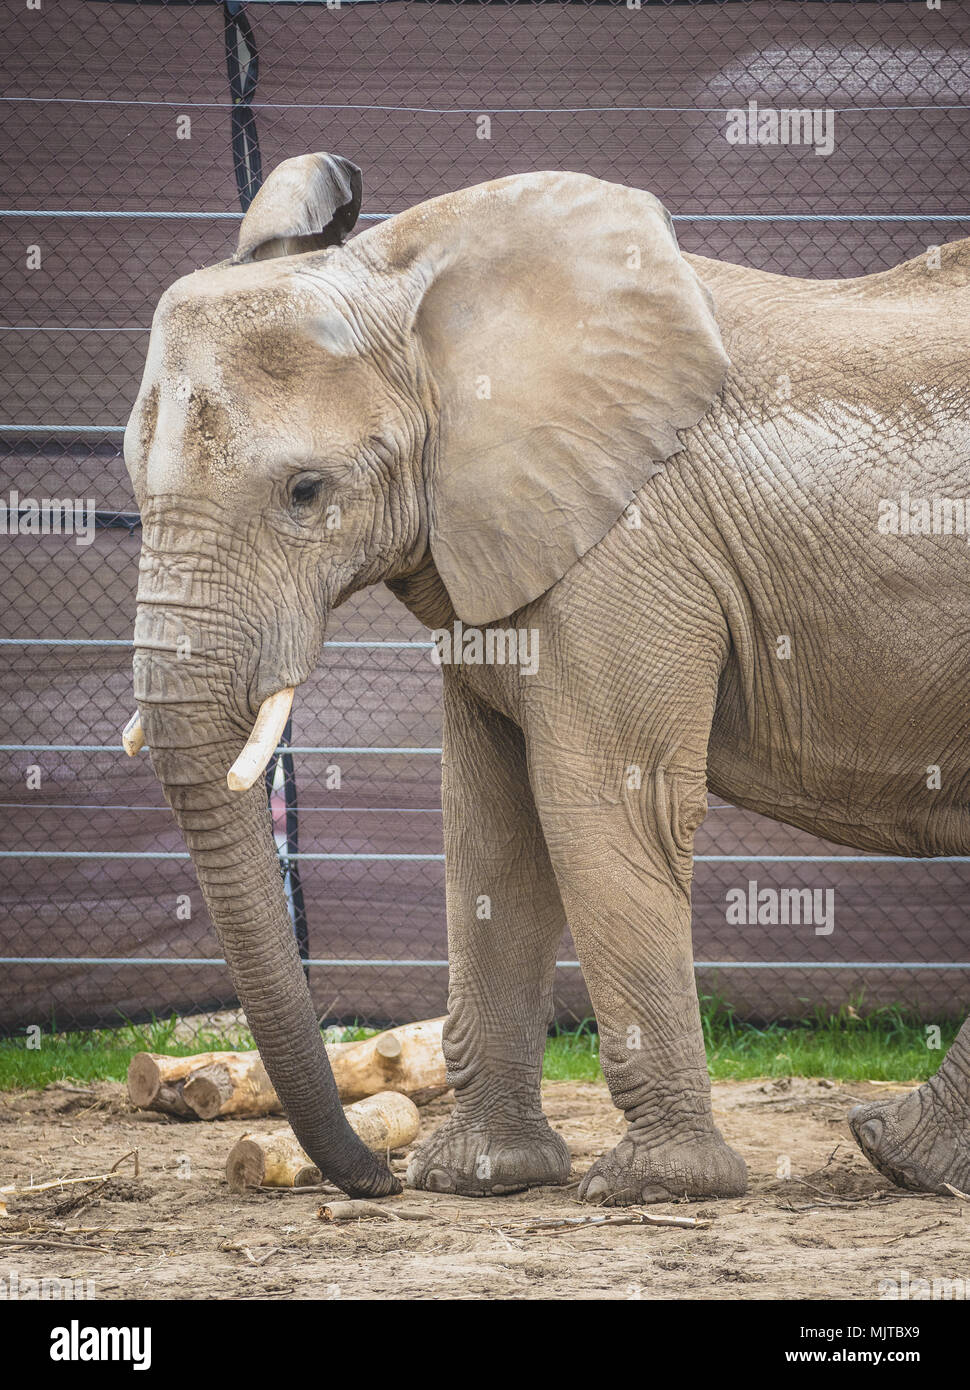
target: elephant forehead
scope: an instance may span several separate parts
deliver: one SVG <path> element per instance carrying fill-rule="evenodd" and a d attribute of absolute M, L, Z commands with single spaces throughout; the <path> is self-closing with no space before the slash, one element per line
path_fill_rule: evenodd
<path fill-rule="evenodd" d="M 250 344 L 259 343 L 264 351 L 281 350 L 303 323 L 312 317 L 313 307 L 309 295 L 285 281 L 252 286 L 233 285 L 230 272 L 221 272 L 214 282 L 188 277 L 168 290 L 160 300 L 151 332 L 164 367 L 172 373 L 218 367 Z"/>
<path fill-rule="evenodd" d="M 226 392 L 258 397 L 274 384 L 289 385 L 301 392 L 339 366 L 356 363 L 366 352 L 365 334 L 348 295 L 319 276 L 311 278 L 288 271 L 266 270 L 256 266 L 202 271 L 177 282 L 163 296 L 156 311 L 149 353 L 155 376 L 164 376 L 174 394 L 183 393 L 207 383 Z"/>

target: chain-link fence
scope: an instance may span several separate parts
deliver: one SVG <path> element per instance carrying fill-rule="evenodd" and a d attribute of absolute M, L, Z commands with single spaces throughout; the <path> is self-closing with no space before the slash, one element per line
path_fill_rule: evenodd
<path fill-rule="evenodd" d="M 130 663 L 139 525 L 121 455 L 121 433 L 138 386 L 154 302 L 175 277 L 224 257 L 261 175 L 284 157 L 322 148 L 347 155 L 365 170 L 364 223 L 448 190 L 518 170 L 566 167 L 652 189 L 671 209 L 683 249 L 804 277 L 849 276 L 879 270 L 970 232 L 970 12 L 960 3 L 604 3 L 122 3 L 28 0 L 6 13 L 3 166 L 2 484 L 3 690 L 0 1027 L 65 1026 L 220 1008 L 233 996 L 194 876 L 146 759 L 123 758 L 118 734 L 132 707 Z M 439 782 L 439 675 L 429 659 L 428 633 L 381 587 L 338 610 L 320 669 L 298 700 L 291 752 L 277 764 L 271 796 L 297 933 L 320 1017 L 388 1022 L 442 1012 L 447 978 Z M 936 1017 L 965 1011 L 970 967 L 966 861 L 909 861 L 859 855 L 730 806 L 714 804 L 698 838 L 693 917 L 699 984 L 756 1016 L 791 1016 L 863 995 L 869 1003 L 905 1002 Z M 727 893 L 750 886 L 834 891 L 835 928 L 727 923 Z M 561 1018 L 584 1017 L 589 1004 L 567 940 L 557 990 Z M 765 110 L 809 112 L 796 140 L 771 142 Z"/>

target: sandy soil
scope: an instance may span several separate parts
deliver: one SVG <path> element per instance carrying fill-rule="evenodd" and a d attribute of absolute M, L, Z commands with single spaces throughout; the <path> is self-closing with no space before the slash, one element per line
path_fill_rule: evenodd
<path fill-rule="evenodd" d="M 880 1280 L 970 1278 L 970 1204 L 900 1192 L 868 1166 L 849 1136 L 844 1117 L 853 1099 L 890 1093 L 891 1087 L 809 1080 L 717 1084 L 714 1103 L 719 1125 L 749 1164 L 752 1188 L 744 1200 L 653 1206 L 650 1214 L 697 1217 L 696 1228 L 631 1225 L 527 1231 L 528 1221 L 589 1215 L 576 1201 L 575 1184 L 594 1158 L 617 1141 L 620 1118 L 602 1084 L 548 1083 L 545 1110 L 573 1151 L 573 1185 L 497 1199 L 464 1200 L 410 1191 L 388 1205 L 426 1219 L 330 1224 L 317 1218 L 326 1191 L 230 1193 L 222 1173 L 228 1149 L 254 1122 L 188 1123 L 130 1110 L 122 1085 L 106 1084 L 0 1095 L 0 1185 L 105 1172 L 131 1149 L 139 1151 L 138 1177 L 129 1157 L 105 1186 L 64 1188 L 7 1199 L 8 1216 L 0 1219 L 0 1277 L 93 1279 L 95 1297 L 166 1299 L 360 1298 L 483 1299 L 866 1299 L 880 1297 Z M 449 1108 L 445 1097 L 423 1110 L 424 1133 L 438 1124 Z M 791 1179 L 776 1176 L 787 1155 Z"/>

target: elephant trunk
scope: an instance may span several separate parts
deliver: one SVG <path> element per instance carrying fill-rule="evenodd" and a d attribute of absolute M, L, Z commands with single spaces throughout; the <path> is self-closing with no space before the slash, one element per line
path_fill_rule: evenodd
<path fill-rule="evenodd" d="M 237 720 L 210 700 L 200 702 L 198 687 L 155 649 L 135 653 L 136 697 L 152 761 L 190 853 L 239 998 L 266 1069 L 297 1138 L 324 1176 L 353 1197 L 376 1197 L 399 1191 L 400 1183 L 354 1134 L 344 1116 L 294 939 L 262 776 L 248 790 L 230 791 L 225 774 L 242 746 Z"/>

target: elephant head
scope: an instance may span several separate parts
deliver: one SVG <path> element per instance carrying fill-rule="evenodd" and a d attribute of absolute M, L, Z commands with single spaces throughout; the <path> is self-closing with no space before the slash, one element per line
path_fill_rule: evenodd
<path fill-rule="evenodd" d="M 472 625 L 499 620 L 546 591 L 609 530 L 645 479 L 678 447 L 677 431 L 699 421 L 720 387 L 726 362 L 707 293 L 680 254 L 663 206 L 646 193 L 571 173 L 512 176 L 420 205 L 341 244 L 360 207 L 360 173 L 346 160 L 319 154 L 286 161 L 269 178 L 245 215 L 233 259 L 182 278 L 162 296 L 154 317 L 145 373 L 125 437 L 125 455 L 144 523 L 133 665 L 140 727 L 184 837 L 262 1058 L 299 1140 L 323 1173 L 353 1195 L 396 1191 L 396 1180 L 355 1138 L 344 1121 L 293 940 L 260 775 L 285 721 L 292 690 L 308 678 L 319 656 L 330 610 L 363 585 L 399 580 L 433 560 L 457 615 Z M 125 732 L 129 748 L 143 737 L 137 726 Z"/>

